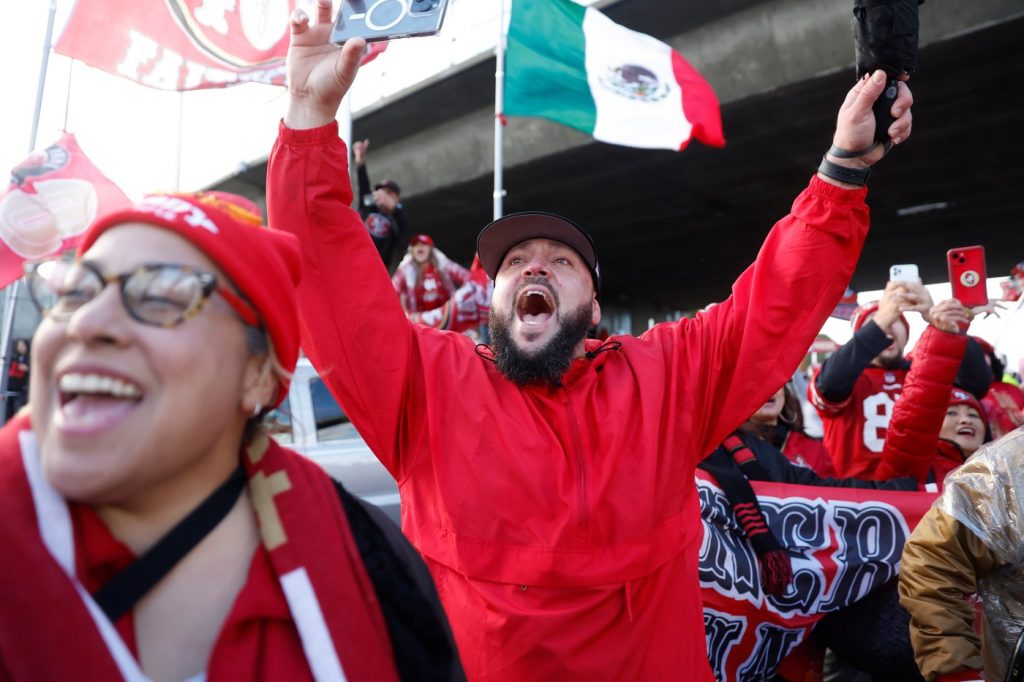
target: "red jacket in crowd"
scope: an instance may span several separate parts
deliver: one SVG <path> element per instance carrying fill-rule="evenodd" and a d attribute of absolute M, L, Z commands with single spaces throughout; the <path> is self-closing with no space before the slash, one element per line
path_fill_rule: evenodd
<path fill-rule="evenodd" d="M 867 232 L 866 190 L 844 190 L 815 178 L 767 237 L 755 264 L 738 278 L 728 299 L 695 318 L 660 324 L 641 336 L 613 336 L 605 342 L 587 341 L 587 356 L 574 360 L 558 388 L 542 385 L 518 386 L 498 372 L 488 352 L 476 353 L 471 339 L 409 323 L 396 299 L 386 271 L 351 203 L 345 148 L 333 124 L 309 131 L 282 127 L 268 165 L 269 224 L 297 234 L 303 247 L 304 271 L 300 292 L 304 349 L 365 440 L 397 480 L 401 494 L 403 529 L 428 562 L 450 620 L 470 680 L 696 680 L 709 678 L 697 564 L 702 535 L 694 477 L 696 464 L 771 396 L 789 377 L 847 286 Z"/>
<path fill-rule="evenodd" d="M 880 463 L 873 478 L 880 480 L 901 476 L 913 476 L 922 484 L 935 483 L 940 489 L 945 475 L 965 462 L 964 454 L 956 443 L 938 437 L 950 402 L 950 392 L 969 340 L 966 335 L 951 333 L 929 326 L 915 345 L 913 362 L 905 381 L 902 394 L 893 411 Z"/>

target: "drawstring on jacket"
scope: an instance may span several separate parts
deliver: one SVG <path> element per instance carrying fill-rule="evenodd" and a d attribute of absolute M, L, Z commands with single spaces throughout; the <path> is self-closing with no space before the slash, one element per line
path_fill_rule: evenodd
<path fill-rule="evenodd" d="M 604 341 L 600 346 L 599 346 L 593 350 L 585 353 L 586 359 L 591 360 L 595 359 L 600 353 L 608 351 L 618 351 L 621 347 L 621 342 L 616 340 Z"/>

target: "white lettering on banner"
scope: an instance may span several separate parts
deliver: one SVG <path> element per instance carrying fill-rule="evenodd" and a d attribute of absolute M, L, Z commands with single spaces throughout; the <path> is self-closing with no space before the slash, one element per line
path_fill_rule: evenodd
<path fill-rule="evenodd" d="M 757 642 L 753 653 L 739 669 L 739 682 L 757 682 L 774 678 L 780 661 L 787 655 L 802 641 L 804 634 L 802 629 L 798 631 L 777 626 L 767 623 L 760 623 L 756 629 Z"/>
<path fill-rule="evenodd" d="M 115 67 L 118 73 L 133 80 L 156 88 L 189 90 L 207 86 L 221 86 L 244 82 L 254 82 L 270 84 L 284 84 L 285 66 L 283 60 L 266 68 L 248 70 L 240 72 L 209 66 L 184 58 L 176 52 L 162 47 L 159 42 L 134 30 L 129 30 L 129 44 L 122 58 Z"/>
<path fill-rule="evenodd" d="M 864 416 L 863 441 L 866 447 L 873 452 L 879 453 L 883 451 L 886 433 L 891 417 L 895 399 L 887 393 L 879 392 L 864 399 L 862 406 Z"/>
<path fill-rule="evenodd" d="M 160 47 L 157 42 L 134 30 L 129 30 L 129 44 L 123 59 L 116 66 L 117 73 L 137 81 L 141 80 L 141 70 L 144 65 L 149 63 L 157 57 Z"/>
<path fill-rule="evenodd" d="M 181 55 L 176 52 L 162 47 L 160 59 L 156 60 L 150 72 L 142 77 L 141 82 L 149 86 L 162 89 L 176 89 L 180 81 L 181 71 L 185 61 Z"/>
<path fill-rule="evenodd" d="M 227 12 L 235 10 L 236 4 L 234 0 L 203 0 L 203 4 L 195 10 L 193 14 L 196 20 L 202 25 L 206 26 L 223 35 L 226 35 L 228 31 L 228 25 L 226 17 Z"/>
<path fill-rule="evenodd" d="M 724 667 L 729 655 L 730 651 L 742 637 L 747 627 L 747 621 L 745 617 L 721 612 L 705 606 L 704 611 L 704 619 L 708 651 L 708 658 L 716 680 L 726 680 L 726 671 Z"/>
<path fill-rule="evenodd" d="M 159 217 L 169 221 L 176 221 L 180 216 L 190 226 L 204 229 L 215 234 L 219 232 L 215 223 L 199 208 L 180 198 L 164 196 L 152 196 L 144 199 L 143 208 L 150 211 Z"/>
<path fill-rule="evenodd" d="M 803 639 L 809 627 L 805 617 L 832 612 L 852 604 L 897 575 L 902 548 L 910 531 L 900 510 L 883 501 L 860 502 L 821 498 L 757 496 L 767 524 L 789 556 L 793 572 L 792 584 L 782 596 L 765 595 L 761 588 L 757 556 L 738 523 L 724 493 L 714 484 L 698 478 L 697 485 L 704 534 L 699 554 L 699 577 L 701 586 L 738 603 L 734 614 L 723 610 L 724 603 L 716 601 L 714 609 L 705 602 L 704 614 L 709 662 L 718 679 L 726 679 L 728 670 L 737 670 L 740 681 L 770 678 L 781 659 Z M 751 622 L 741 615 L 749 605 L 765 613 L 764 622 Z M 735 648 L 747 635 L 750 627 L 757 638 L 749 652 Z M 729 661 L 733 651 L 745 660 Z"/>

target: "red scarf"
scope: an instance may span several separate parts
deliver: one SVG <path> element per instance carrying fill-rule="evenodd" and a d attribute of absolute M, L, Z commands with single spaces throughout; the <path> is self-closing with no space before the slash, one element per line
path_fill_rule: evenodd
<path fill-rule="evenodd" d="M 273 570 L 285 594 L 310 669 L 317 680 L 398 680 L 386 625 L 332 482 L 315 464 L 260 435 L 242 456 L 249 479 L 248 489 Z M 91 680 L 144 679 L 116 631 L 73 576 L 74 550 L 67 505 L 42 477 L 29 420 L 23 416 L 10 421 L 0 432 L 0 580 L 0 676 L 15 680 L 66 679 Z M 268 672 L 260 658 L 240 657 L 226 670 L 208 671 L 226 679 L 262 680 Z M 288 644 L 264 639 L 255 650 L 267 652 Z M 299 679 L 307 672 L 295 671 Z"/>

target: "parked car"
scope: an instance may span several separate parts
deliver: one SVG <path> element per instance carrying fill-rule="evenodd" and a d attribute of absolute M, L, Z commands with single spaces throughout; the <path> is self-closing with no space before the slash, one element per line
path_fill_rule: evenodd
<path fill-rule="evenodd" d="M 267 417 L 266 422 L 272 435 L 279 443 L 308 457 L 321 466 L 334 478 L 342 482 L 349 491 L 384 510 L 395 522 L 399 522 L 399 497 L 395 481 L 371 451 L 331 394 L 307 358 L 301 357 L 295 371 L 287 399 Z"/>

